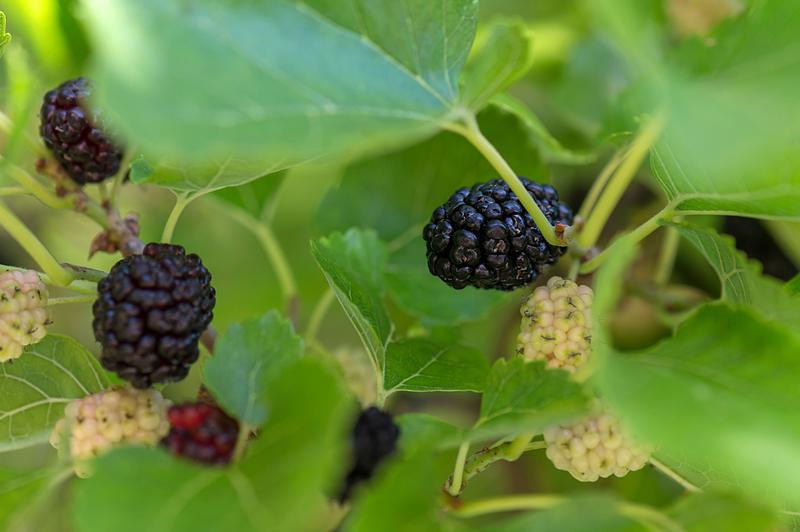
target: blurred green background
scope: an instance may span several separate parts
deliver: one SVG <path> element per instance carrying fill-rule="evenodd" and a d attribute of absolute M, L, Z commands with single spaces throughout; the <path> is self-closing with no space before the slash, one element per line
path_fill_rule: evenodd
<path fill-rule="evenodd" d="M 613 151 L 615 140 L 603 131 L 630 82 L 622 59 L 579 2 L 560 0 L 481 0 L 481 21 L 486 22 L 497 16 L 522 17 L 535 35 L 534 69 L 510 91 L 534 111 L 558 140 L 571 149 L 599 152 L 596 162 L 580 166 L 551 165 L 552 181 L 575 210 L 595 176 Z M 39 102 L 44 91 L 85 72 L 92 50 L 80 21 L 80 0 L 5 0 L 2 5 L 13 41 L 0 65 L 0 104 L 5 113 L 35 135 Z M 186 208 L 172 241 L 199 255 L 213 274 L 218 300 L 213 324 L 222 333 L 230 323 L 258 316 L 272 308 L 287 312 L 273 267 L 253 234 L 222 211 L 213 198 L 201 198 Z M 273 228 L 286 253 L 299 286 L 298 330 L 304 332 L 314 308 L 329 288 L 310 253 L 309 238 L 322 236 L 314 229 L 318 206 L 328 190 L 339 182 L 344 169 L 337 163 L 323 162 L 290 169 L 277 194 Z M 97 225 L 73 212 L 53 212 L 31 198 L 10 198 L 8 202 L 60 261 L 108 270 L 119 257 L 99 254 L 87 261 L 89 244 L 99 231 Z M 634 348 L 651 344 L 670 332 L 664 319 L 665 303 L 650 295 L 645 281 L 651 274 L 663 232 L 646 240 L 641 260 L 633 271 L 621 311 L 612 324 L 619 347 Z M 764 263 L 767 273 L 786 279 L 796 274 L 800 259 L 797 227 L 787 224 L 717 218 L 705 221 L 736 236 L 740 247 Z M 529 453 L 516 464 L 498 463 L 471 483 L 472 494 L 507 492 L 558 492 L 592 490 L 596 486 L 577 483 L 566 473 L 555 470 L 542 453 Z M 693 35 L 704 35 L 720 21 L 741 12 L 748 4 L 741 0 L 641 0 L 664 30 L 666 51 Z M 515 294 L 489 318 L 461 326 L 462 335 L 492 359 L 513 353 L 519 324 L 519 299 Z M 143 241 L 158 241 L 174 201 L 174 194 L 159 187 L 124 185 L 120 212 L 139 212 Z M 620 231 L 644 222 L 665 203 L 663 193 L 645 166 L 623 200 L 605 234 L 604 242 Z M 465 425 L 473 422 L 478 413 L 478 396 L 467 394 L 400 395 L 390 407 L 394 412 L 428 412 Z M 628 500 L 662 505 L 674 499 L 682 489 L 662 475 L 647 469 L 620 479 L 600 480 L 596 488 L 618 491 Z M 692 247 L 681 245 L 673 281 L 677 298 L 715 297 L 720 290 L 716 275 Z M 52 332 L 73 336 L 96 354 L 100 352 L 91 332 L 91 307 L 84 304 L 54 307 Z M 330 352 L 343 347 L 361 350 L 360 341 L 344 312 L 334 303 L 326 317 L 317 340 Z M 48 444 L 0 456 L 0 465 L 16 467 L 39 465 L 55 458 Z M 0 231 L 0 263 L 35 268 L 35 264 L 4 232 Z M 33 173 L 34 155 L 0 135 L 0 147 L 8 159 Z M 197 366 L 187 381 L 166 387 L 166 395 L 177 401 L 194 397 L 199 383 Z M 416 319 L 390 303 L 393 319 L 401 334 L 416 324 Z M 565 275 L 567 264 L 561 264 L 551 273 Z M 444 471 L 452 467 L 452 457 L 445 456 Z M 0 187 L 9 183 L 8 178 L 0 174 Z"/>

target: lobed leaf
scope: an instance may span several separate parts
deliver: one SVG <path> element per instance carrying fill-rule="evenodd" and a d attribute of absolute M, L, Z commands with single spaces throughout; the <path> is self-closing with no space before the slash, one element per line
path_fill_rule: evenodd
<path fill-rule="evenodd" d="M 110 384 L 104 371 L 91 353 L 71 338 L 50 333 L 39 343 L 28 348 L 26 352 L 12 364 L 0 364 L 0 388 L 3 392 L 0 396 L 0 452 L 13 450 L 47 441 L 51 430 L 63 415 L 66 404 L 107 388 Z"/>
<path fill-rule="evenodd" d="M 383 275 L 387 254 L 385 246 L 378 238 L 374 231 L 363 231 L 353 228 L 343 235 L 335 232 L 327 238 L 311 242 L 312 253 L 351 321 L 358 332 L 375 368 L 379 373 L 383 371 L 387 345 L 391 339 L 394 328 L 383 302 L 384 286 Z"/>
<path fill-rule="evenodd" d="M 231 324 L 225 334 L 217 340 L 213 357 L 208 359 L 203 366 L 203 382 L 211 391 L 216 399 L 228 412 L 247 424 L 258 425 L 266 421 L 268 416 L 267 396 L 271 382 L 284 368 L 300 359 L 303 354 L 303 339 L 296 335 L 290 321 L 282 318 L 277 311 L 271 310 L 259 319 L 252 319 L 239 324 Z"/>

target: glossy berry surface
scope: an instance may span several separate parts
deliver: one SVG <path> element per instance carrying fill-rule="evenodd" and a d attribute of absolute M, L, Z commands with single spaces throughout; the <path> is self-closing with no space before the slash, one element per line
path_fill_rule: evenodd
<path fill-rule="evenodd" d="M 228 415 L 218 407 L 203 403 L 186 403 L 179 406 L 174 406 L 168 410 L 168 417 L 172 426 L 168 434 L 162 441 L 172 454 L 185 457 L 202 463 L 220 465 L 227 464 L 231 460 L 236 444 L 240 427 L 238 421 Z"/>
<path fill-rule="evenodd" d="M 356 485 L 371 478 L 380 462 L 395 451 L 400 432 L 399 427 L 395 424 L 391 415 L 373 406 L 362 412 L 357 421 L 352 434 L 353 466 L 346 478 L 344 489 L 340 497 L 341 500 L 346 500 Z"/>
<path fill-rule="evenodd" d="M 199 356 L 198 341 L 211 322 L 216 301 L 214 288 L 210 284 L 211 276 L 196 254 L 186 255 L 183 247 L 160 244 L 147 244 L 142 255 L 129 256 L 118 262 L 98 285 L 98 299 L 93 306 L 95 338 L 103 345 L 101 363 L 105 369 L 115 372 L 138 388 L 145 388 L 155 384 L 182 380 Z"/>
<path fill-rule="evenodd" d="M 88 103 L 92 90 L 91 82 L 85 77 L 65 82 L 55 89 L 46 93 L 40 113 L 40 135 L 44 143 L 53 153 L 56 159 L 71 178 L 80 184 L 98 183 L 114 175 L 119 171 L 123 150 L 106 128 L 103 118 L 98 110 L 90 108 Z"/>
<path fill-rule="evenodd" d="M 566 247 L 554 246 L 547 242 L 531 217 L 505 182 L 499 179 L 456 190 L 446 203 L 435 210 L 423 232 L 427 247 L 428 266 L 431 273 L 458 290 L 472 285 L 478 288 L 509 291 L 532 284 L 544 268 L 553 264 L 566 252 Z M 525 178 L 519 178 L 551 224 L 571 225 L 573 216 L 571 210 L 565 203 L 559 203 L 557 191 L 550 185 L 543 185 Z"/>

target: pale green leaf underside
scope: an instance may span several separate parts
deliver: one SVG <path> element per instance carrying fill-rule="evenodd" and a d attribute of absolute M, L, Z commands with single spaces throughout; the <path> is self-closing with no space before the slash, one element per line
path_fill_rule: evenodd
<path fill-rule="evenodd" d="M 688 163 L 673 151 L 667 139 L 661 139 L 651 151 L 651 163 L 653 172 L 670 199 L 677 207 L 679 213 L 739 215 L 771 219 L 800 220 L 800 173 L 797 169 L 797 161 L 800 156 L 796 148 L 787 149 L 784 155 L 786 161 L 772 160 L 770 166 L 762 168 L 760 172 L 710 172 L 701 166 Z"/>
<path fill-rule="evenodd" d="M 157 163 L 150 174 L 142 174 L 143 178 L 133 181 L 138 184 L 151 184 L 161 186 L 172 190 L 178 193 L 187 193 L 193 196 L 201 195 L 228 187 L 233 187 L 246 184 L 272 173 L 280 171 L 307 162 L 307 159 L 286 157 L 275 161 L 269 162 L 251 157 L 238 157 L 232 155 L 207 162 L 185 163 L 163 159 Z"/>
<path fill-rule="evenodd" d="M 670 448 L 681 448 L 695 460 L 713 460 L 725 467 L 736 467 L 742 485 L 764 485 L 773 489 L 798 489 L 799 484 L 792 472 L 800 463 L 796 442 L 800 435 L 800 419 L 797 414 L 800 398 L 796 384 L 800 365 L 795 354 L 800 348 L 798 338 L 778 324 L 765 321 L 754 312 L 744 309 L 735 309 L 724 303 L 715 303 L 703 307 L 679 327 L 675 337 L 641 353 L 617 353 L 600 343 L 596 353 L 601 363 L 598 383 L 605 394 L 642 438 Z"/>
<path fill-rule="evenodd" d="M 0 364 L 0 451 L 7 451 L 32 445 L 47 440 L 52 429 L 63 414 L 66 404 L 75 399 L 79 399 L 102 390 L 110 385 L 105 373 L 91 353 L 71 338 L 57 335 L 48 335 L 39 343 L 33 346 L 12 364 Z"/>
<path fill-rule="evenodd" d="M 241 324 L 232 324 L 215 345 L 214 356 L 205 362 L 203 369 L 203 382 L 212 391 L 214 396 L 227 411 L 245 423 L 257 425 L 266 421 L 268 415 L 266 398 L 269 382 L 283 367 L 299 359 L 303 353 L 303 340 L 296 335 L 290 322 L 281 318 L 277 311 L 272 310 L 259 319 L 248 320 Z"/>
<path fill-rule="evenodd" d="M 394 328 L 383 302 L 384 287 L 383 276 L 387 255 L 385 246 L 378 238 L 374 231 L 363 231 L 353 228 L 345 234 L 335 233 L 326 238 L 311 242 L 312 253 L 341 304 L 357 331 L 377 371 L 382 371 L 387 345 L 391 338 Z"/>
<path fill-rule="evenodd" d="M 458 102 L 457 80 L 474 37 L 477 15 L 476 0 L 354 0 L 350 2 L 272 0 L 224 5 L 212 1 L 194 2 L 190 11 L 176 0 L 90 0 L 86 2 L 89 26 L 97 47 L 95 76 L 103 85 L 109 106 L 136 138 L 159 150 L 209 155 L 231 152 L 260 153 L 274 165 L 287 156 L 306 158 L 344 149 L 367 149 L 434 132 L 437 124 Z"/>
<path fill-rule="evenodd" d="M 777 280 L 760 275 L 760 265 L 753 261 L 749 261 L 744 253 L 736 249 L 734 240 L 729 236 L 720 234 L 709 228 L 685 224 L 672 224 L 677 230 L 701 251 L 719 276 L 722 286 L 722 299 L 735 305 L 755 308 L 767 319 L 783 323 L 789 331 L 796 334 L 800 333 L 800 300 L 792 299 Z"/>
<path fill-rule="evenodd" d="M 386 361 L 384 369 L 384 397 L 399 391 L 425 392 L 444 391 L 468 391 L 481 392 L 484 387 L 489 366 L 488 361 L 479 350 L 459 344 L 447 345 L 445 343 L 423 338 L 413 338 L 389 344 L 386 354 Z"/>

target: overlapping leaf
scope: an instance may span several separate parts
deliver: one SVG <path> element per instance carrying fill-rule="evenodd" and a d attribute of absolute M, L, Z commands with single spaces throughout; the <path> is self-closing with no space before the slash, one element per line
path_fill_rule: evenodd
<path fill-rule="evenodd" d="M 316 362 L 302 360 L 284 371 L 270 392 L 270 401 L 274 407 L 269 423 L 264 427 L 245 460 L 228 468 L 207 468 L 170 457 L 165 452 L 134 448 L 122 449 L 95 461 L 96 472 L 92 480 L 74 485 L 76 500 L 74 518 L 81 532 L 98 532 L 113 529 L 121 532 L 147 530 L 167 532 L 187 532 L 194 530 L 284 531 L 300 529 L 326 507 L 322 491 L 339 471 L 344 443 L 340 430 L 346 399 L 341 385 L 333 374 Z"/>
<path fill-rule="evenodd" d="M 212 391 L 215 398 L 229 413 L 245 423 L 256 425 L 265 422 L 268 414 L 267 395 L 270 381 L 286 366 L 300 359 L 303 353 L 303 340 L 295 334 L 291 323 L 281 318 L 277 311 L 272 310 L 259 319 L 248 320 L 241 324 L 232 324 L 216 344 L 213 358 L 206 361 L 203 367 L 203 382 Z"/>
<path fill-rule="evenodd" d="M 322 0 L 247 2 L 193 2 L 189 8 L 177 0 L 93 0 L 86 2 L 87 21 L 96 45 L 95 77 L 104 85 L 107 104 L 135 137 L 163 151 L 217 156 L 225 150 L 262 154 L 274 164 L 291 154 L 305 159 L 336 150 L 384 146 L 435 131 L 437 122 L 458 102 L 457 80 L 475 34 L 477 3 L 473 0 L 424 1 L 359 0 L 347 4 Z"/>
<path fill-rule="evenodd" d="M 0 452 L 28 446 L 47 440 L 58 419 L 62 418 L 66 404 L 75 399 L 79 399 L 102 390 L 110 385 L 105 373 L 91 353 L 71 338 L 50 334 L 39 343 L 29 348 L 14 364 L 0 364 L 0 388 L 3 392 L 0 396 Z"/>
<path fill-rule="evenodd" d="M 383 302 L 384 286 L 383 276 L 387 255 L 385 246 L 378 238 L 374 231 L 361 231 L 354 228 L 344 234 L 334 233 L 328 237 L 311 243 L 312 253 L 348 316 L 358 332 L 376 369 L 383 371 L 386 347 L 392 336 L 393 327 Z"/>

